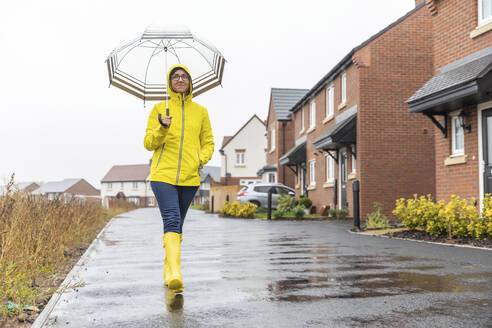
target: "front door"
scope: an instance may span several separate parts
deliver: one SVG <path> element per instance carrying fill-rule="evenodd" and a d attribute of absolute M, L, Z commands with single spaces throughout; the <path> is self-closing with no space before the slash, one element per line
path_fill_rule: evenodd
<path fill-rule="evenodd" d="M 340 184 L 341 192 L 340 207 L 343 208 L 347 208 L 347 154 L 345 150 L 342 150 L 340 154 Z"/>
<path fill-rule="evenodd" d="M 482 137 L 483 151 L 484 173 L 484 194 L 492 193 L 492 108 L 482 111 L 482 120 L 483 124 Z"/>

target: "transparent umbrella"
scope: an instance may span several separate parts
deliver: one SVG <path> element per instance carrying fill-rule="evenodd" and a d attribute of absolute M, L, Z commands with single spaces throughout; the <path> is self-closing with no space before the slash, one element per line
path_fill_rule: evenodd
<path fill-rule="evenodd" d="M 183 64 L 189 68 L 193 85 L 193 96 L 196 96 L 217 86 L 221 85 L 224 67 L 226 61 L 220 52 L 211 44 L 195 36 L 186 27 L 167 27 L 155 25 L 149 25 L 143 33 L 131 41 L 123 43 L 112 51 L 106 60 L 110 84 L 127 92 L 145 101 L 156 101 L 168 99 L 166 79 L 168 68 L 176 64 Z"/>

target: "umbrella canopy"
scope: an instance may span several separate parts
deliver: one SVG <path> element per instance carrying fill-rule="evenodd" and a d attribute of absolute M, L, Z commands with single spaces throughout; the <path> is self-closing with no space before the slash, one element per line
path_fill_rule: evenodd
<path fill-rule="evenodd" d="M 193 90 L 194 97 L 221 84 L 224 66 L 226 61 L 222 55 L 213 45 L 198 38 L 185 27 L 162 27 L 151 24 L 141 35 L 129 42 L 124 43 L 112 51 L 106 60 L 110 84 L 119 88 L 145 101 L 157 101 L 169 99 L 167 91 L 167 69 L 173 65 L 180 64 L 187 66 L 192 76 Z"/>

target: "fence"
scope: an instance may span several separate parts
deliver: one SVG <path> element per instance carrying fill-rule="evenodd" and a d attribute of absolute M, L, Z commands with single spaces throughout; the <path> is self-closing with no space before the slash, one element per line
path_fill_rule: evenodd
<path fill-rule="evenodd" d="M 219 212 L 225 203 L 228 196 L 229 204 L 237 200 L 237 192 L 244 187 L 243 186 L 237 185 L 218 185 L 210 187 L 210 209 L 214 208 L 214 212 Z M 212 200 L 213 199 L 214 203 L 212 206 Z"/>

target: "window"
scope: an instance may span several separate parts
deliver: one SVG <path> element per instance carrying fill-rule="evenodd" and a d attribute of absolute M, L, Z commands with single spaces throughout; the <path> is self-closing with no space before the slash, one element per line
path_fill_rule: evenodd
<path fill-rule="evenodd" d="M 330 117 L 334 112 L 334 87 L 335 86 L 331 85 L 326 89 L 326 118 Z"/>
<path fill-rule="evenodd" d="M 309 127 L 311 128 L 315 127 L 316 111 L 316 104 L 314 100 L 312 100 L 310 104 L 309 111 Z"/>
<path fill-rule="evenodd" d="M 277 182 L 276 181 L 276 173 L 268 173 L 268 182 L 273 183 Z"/>
<path fill-rule="evenodd" d="M 305 127 L 304 114 L 304 106 L 301 111 L 301 131 L 303 131 Z"/>
<path fill-rule="evenodd" d="M 315 185 L 315 160 L 311 160 L 310 162 L 309 160 L 309 173 L 310 185 L 313 186 Z"/>
<path fill-rule="evenodd" d="M 244 165 L 245 163 L 245 152 L 236 152 L 236 164 L 239 165 Z"/>
<path fill-rule="evenodd" d="M 108 191 L 112 190 L 112 183 L 107 183 L 107 190 L 110 190 Z"/>
<path fill-rule="evenodd" d="M 345 103 L 346 101 L 346 73 L 344 72 L 341 77 L 341 103 Z"/>
<path fill-rule="evenodd" d="M 133 182 L 132 184 L 132 188 L 133 190 L 137 190 L 138 188 L 138 182 Z"/>
<path fill-rule="evenodd" d="M 478 0 L 478 20 L 479 25 L 492 21 L 492 0 Z"/>
<path fill-rule="evenodd" d="M 270 149 L 272 152 L 275 148 L 276 139 L 275 132 L 275 128 L 271 128 L 270 139 Z"/>
<path fill-rule="evenodd" d="M 154 198 L 152 197 L 151 196 L 148 200 L 148 205 L 150 206 L 154 206 Z"/>
<path fill-rule="evenodd" d="M 301 182 L 301 167 L 300 165 L 296 165 L 297 175 L 297 184 L 299 184 L 300 186 Z"/>
<path fill-rule="evenodd" d="M 452 119 L 452 155 L 463 155 L 464 153 L 464 132 L 463 128 L 460 123 L 460 120 L 458 116 L 453 116 Z"/>
<path fill-rule="evenodd" d="M 121 182 L 121 184 L 120 189 L 123 190 L 124 188 L 124 182 Z"/>
<path fill-rule="evenodd" d="M 352 173 L 355 173 L 356 171 L 356 149 L 355 145 L 352 145 L 351 149 L 352 169 Z"/>
<path fill-rule="evenodd" d="M 326 155 L 326 182 L 333 182 L 334 180 L 334 162 L 333 158 L 329 155 Z"/>

